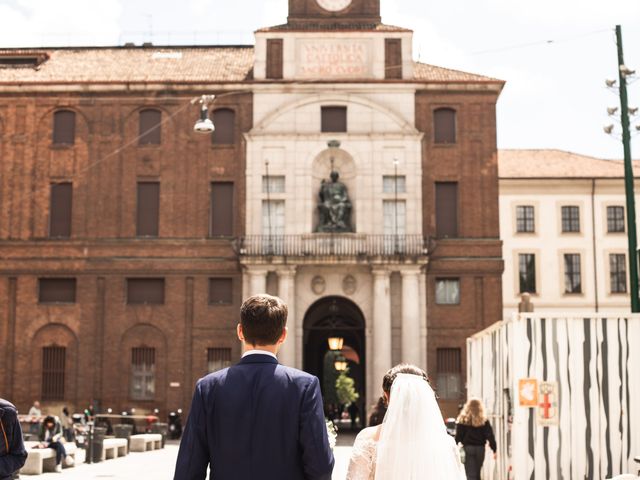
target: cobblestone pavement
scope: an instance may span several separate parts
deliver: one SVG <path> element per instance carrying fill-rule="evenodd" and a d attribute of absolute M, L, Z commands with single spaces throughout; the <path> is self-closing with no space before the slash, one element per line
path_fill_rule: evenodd
<path fill-rule="evenodd" d="M 131 453 L 125 457 L 91 465 L 85 464 L 72 468 L 64 469 L 62 473 L 47 473 L 37 476 L 22 475 L 21 480 L 35 479 L 40 480 L 86 480 L 103 479 L 126 480 L 172 480 L 178 448 L 178 443 L 168 443 L 165 449 L 161 450 L 143 453 Z M 354 436 L 350 434 L 345 434 L 340 436 L 335 450 L 336 464 L 333 477 L 334 480 L 345 480 L 351 448 Z"/>

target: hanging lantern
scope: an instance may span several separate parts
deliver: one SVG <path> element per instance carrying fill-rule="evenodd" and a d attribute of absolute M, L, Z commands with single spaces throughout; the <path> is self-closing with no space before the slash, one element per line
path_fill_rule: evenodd
<path fill-rule="evenodd" d="M 328 340 L 329 349 L 333 351 L 338 351 L 342 350 L 344 343 L 344 338 L 340 337 L 329 337 Z"/>

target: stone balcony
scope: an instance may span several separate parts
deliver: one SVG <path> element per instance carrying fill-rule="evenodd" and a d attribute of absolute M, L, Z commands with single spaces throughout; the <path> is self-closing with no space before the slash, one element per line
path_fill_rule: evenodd
<path fill-rule="evenodd" d="M 362 258 L 360 259 L 387 257 L 426 257 L 429 252 L 429 239 L 420 235 L 375 235 L 344 233 L 316 233 L 299 235 L 262 235 L 239 237 L 237 246 L 238 254 L 242 257 L 274 257 L 272 256 L 307 258 Z"/>

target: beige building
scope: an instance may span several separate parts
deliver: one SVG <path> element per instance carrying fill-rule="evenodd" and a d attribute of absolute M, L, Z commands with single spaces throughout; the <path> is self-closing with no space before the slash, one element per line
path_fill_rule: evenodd
<path fill-rule="evenodd" d="M 505 268 L 503 280 L 503 305 L 505 318 L 517 311 L 522 293 L 529 292 L 536 312 L 555 311 L 628 313 L 630 309 L 627 243 L 626 208 L 624 185 L 624 166 L 622 161 L 604 160 L 557 150 L 500 150 L 499 156 L 500 198 L 500 222 Z M 639 197 L 640 183 L 636 178 L 636 205 Z M 640 162 L 635 162 L 635 173 L 640 172 Z"/>

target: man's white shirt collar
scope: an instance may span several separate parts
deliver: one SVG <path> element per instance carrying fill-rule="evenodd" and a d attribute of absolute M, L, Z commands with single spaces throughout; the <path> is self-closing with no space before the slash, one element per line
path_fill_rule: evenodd
<path fill-rule="evenodd" d="M 262 350 L 254 349 L 255 350 L 250 350 L 245 352 L 242 356 L 242 358 L 243 358 L 250 355 L 267 355 L 272 357 L 276 359 L 277 361 L 277 356 L 271 352 L 266 351 Z"/>

